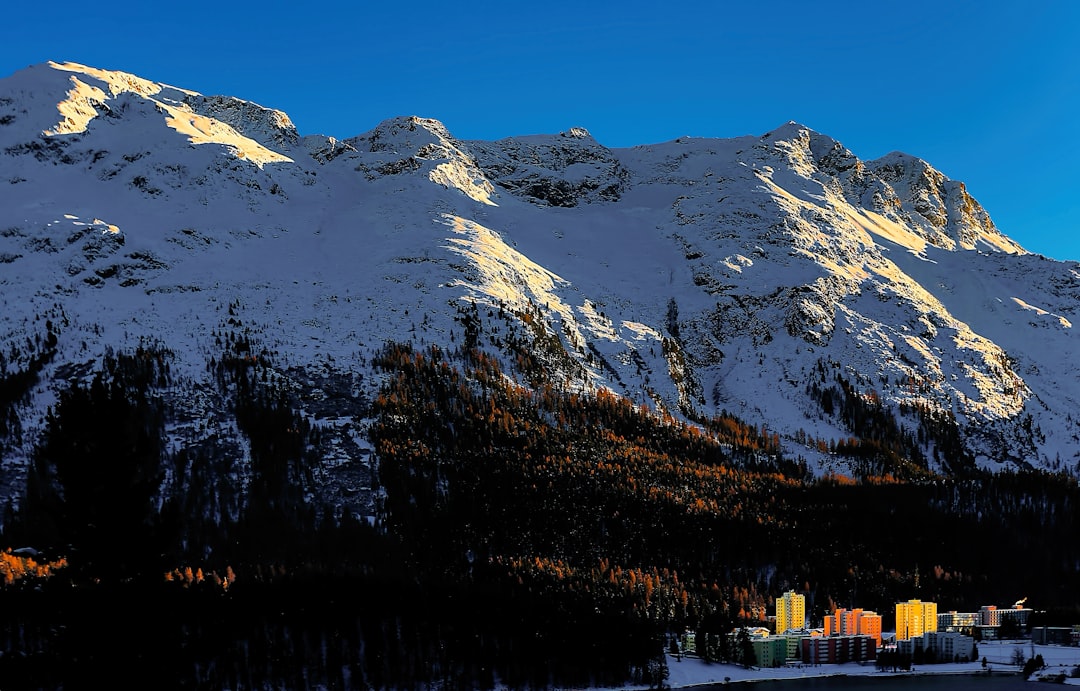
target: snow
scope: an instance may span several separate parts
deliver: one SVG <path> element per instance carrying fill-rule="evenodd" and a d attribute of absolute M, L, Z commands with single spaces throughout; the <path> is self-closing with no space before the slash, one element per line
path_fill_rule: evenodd
<path fill-rule="evenodd" d="M 232 128 L 219 121 L 196 114 L 184 107 L 161 104 L 169 115 L 165 122 L 178 132 L 188 136 L 188 140 L 193 144 L 222 144 L 236 157 L 249 160 L 259 165 L 280 162 L 292 162 L 291 158 L 273 151 L 238 133 Z"/>
<path fill-rule="evenodd" d="M 732 664 L 707 663 L 696 657 L 682 656 L 680 660 L 669 654 L 666 658 L 669 671 L 668 684 L 673 688 L 689 688 L 702 685 L 723 683 L 727 680 L 737 682 L 798 679 L 837 676 L 865 676 L 884 677 L 926 675 L 978 674 L 985 671 L 981 661 L 985 657 L 991 672 L 1014 673 L 1020 672 L 1012 663 L 1014 653 L 1019 648 L 1026 658 L 1041 654 L 1047 667 L 1033 675 L 1033 679 L 1044 676 L 1051 677 L 1057 674 L 1069 676 L 1074 668 L 1080 665 L 1080 648 L 1048 645 L 1033 645 L 1028 641 L 1001 641 L 997 642 L 979 642 L 977 646 L 979 660 L 974 662 L 919 665 L 909 672 L 879 671 L 874 662 L 793 666 L 777 668 L 747 668 Z M 1067 679 L 1067 683 L 1076 684 L 1077 680 Z"/>
<path fill-rule="evenodd" d="M 101 89 L 86 84 L 75 77 L 71 77 L 73 88 L 67 92 L 65 99 L 57 104 L 57 109 L 62 119 L 52 128 L 45 130 L 44 134 L 50 136 L 76 133 L 85 131 L 89 122 L 99 114 L 91 102 L 103 102 L 107 97 Z"/>
<path fill-rule="evenodd" d="M 497 233 L 479 224 L 457 216 L 447 215 L 445 219 L 455 233 L 465 236 L 461 238 L 450 238 L 450 250 L 469 258 L 479 274 L 479 281 L 474 286 L 462 281 L 452 284 L 468 287 L 491 298 L 493 304 L 503 303 L 517 309 L 527 309 L 529 298 L 540 304 L 549 305 L 565 319 L 572 319 L 571 311 L 553 292 L 557 284 L 567 284 L 564 279 L 535 263 L 507 245 Z"/>
<path fill-rule="evenodd" d="M 1012 299 L 1018 306 L 1025 310 L 1031 311 L 1041 316 L 1050 316 L 1056 318 L 1059 324 L 1065 328 L 1071 328 L 1072 324 L 1068 319 L 1059 315 L 1053 314 L 1048 311 L 1030 304 L 1017 297 L 1013 296 Z"/>
<path fill-rule="evenodd" d="M 429 179 L 434 183 L 460 190 L 467 196 L 474 200 L 490 206 L 498 206 L 491 198 L 492 186 L 483 182 L 478 182 L 474 176 L 469 175 L 468 171 L 461 166 L 453 163 L 439 163 L 429 174 Z"/>
<path fill-rule="evenodd" d="M 44 328 L 41 316 L 62 308 L 73 323 L 59 335 L 57 363 L 93 364 L 107 348 L 130 348 L 149 338 L 177 351 L 174 373 L 198 379 L 217 350 L 212 333 L 230 331 L 233 318 L 291 365 L 356 362 L 388 340 L 448 344 L 462 301 L 540 310 L 541 324 L 587 372 L 587 383 L 677 410 L 681 401 L 707 415 L 726 410 L 779 433 L 787 450 L 822 470 L 835 461 L 791 441 L 799 430 L 823 440 L 850 435 L 806 396 L 805 385 L 818 363 L 839 363 L 838 373 L 891 405 L 919 399 L 999 437 L 976 441 L 989 468 L 1006 456 L 1046 467 L 1080 462 L 1080 366 L 1072 323 L 1080 316 L 1079 267 L 1028 254 L 996 229 L 963 188 L 912 156 L 893 155 L 864 164 L 830 138 L 792 122 L 762 137 L 698 138 L 609 150 L 581 131 L 480 142 L 458 141 L 435 119 L 395 117 L 345 142 L 297 134 L 285 113 L 229 97 L 211 97 L 129 75 L 70 63 L 48 63 L 0 80 L 0 260 L 0 353 Z M 679 344 L 695 393 L 677 385 L 661 341 L 676 338 L 668 318 L 671 304 L 677 308 Z M 54 364 L 22 413 L 30 430 L 53 398 Z M 27 449 L 5 453 L 0 483 L 15 481 Z M 565 208 L 530 195 L 530 189 L 565 184 Z M 1037 415 L 1042 438 L 1021 439 L 1014 433 L 1026 413 Z M 588 362 L 600 355 L 611 370 Z"/>
<path fill-rule="evenodd" d="M 111 97 L 127 92 L 131 92 L 147 97 L 159 94 L 166 88 L 172 91 L 176 91 L 188 94 L 194 94 L 194 92 L 164 85 L 124 72 L 100 69 L 72 62 L 59 63 L 51 61 L 47 65 L 57 70 L 78 73 L 99 80 L 109 86 Z"/>
<path fill-rule="evenodd" d="M 108 96 L 99 86 L 89 85 L 73 75 L 70 79 L 73 86 L 56 106 L 62 120 L 44 132 L 47 137 L 85 132 L 91 121 L 100 115 L 98 107 L 107 107 L 106 102 L 126 93 L 133 93 L 148 99 L 167 114 L 166 125 L 185 135 L 192 144 L 221 144 L 237 157 L 252 161 L 258 165 L 277 162 L 292 162 L 291 158 L 270 150 L 257 142 L 241 135 L 228 125 L 218 120 L 197 114 L 187 104 L 167 98 L 162 94 L 177 92 L 190 95 L 195 92 L 178 90 L 124 73 L 93 68 L 69 62 L 61 64 L 50 62 L 50 66 L 56 69 L 84 75 L 109 88 Z"/>
<path fill-rule="evenodd" d="M 700 658 L 684 657 L 679 661 L 669 654 L 667 660 L 669 675 L 668 683 L 671 688 L 690 688 L 701 685 L 772 680 L 786 680 L 831 677 L 836 676 L 876 676 L 880 677 L 911 676 L 906 672 L 879 672 L 873 662 L 795 666 L 788 666 L 777 668 L 745 668 L 741 665 L 703 662 Z M 914 671 L 926 674 L 941 674 L 974 673 L 982 670 L 981 663 L 965 663 L 924 666 Z"/>
<path fill-rule="evenodd" d="M 868 233 L 878 236 L 907 249 L 917 255 L 923 255 L 927 245 L 926 239 L 903 225 L 870 210 L 859 209 L 846 213 L 849 219 Z"/>

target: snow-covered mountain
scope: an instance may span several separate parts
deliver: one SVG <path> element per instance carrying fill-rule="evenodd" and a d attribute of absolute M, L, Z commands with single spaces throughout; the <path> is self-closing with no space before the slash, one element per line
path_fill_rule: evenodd
<path fill-rule="evenodd" d="M 378 386 L 367 358 L 387 340 L 449 346 L 462 336 L 459 310 L 473 302 L 485 316 L 480 344 L 498 353 L 509 330 L 545 335 L 565 352 L 547 354 L 563 384 L 584 389 L 605 387 L 643 404 L 690 418 L 727 411 L 779 435 L 786 451 L 822 471 L 843 471 L 844 461 L 812 441 L 848 439 L 852 429 L 812 393 L 843 378 L 862 397 L 901 417 L 900 404 L 954 415 L 969 450 L 987 468 L 1016 463 L 1080 472 L 1080 368 L 1073 325 L 1080 317 L 1080 266 L 1030 254 L 998 230 L 964 185 L 901 152 L 866 162 L 829 137 L 792 122 L 762 135 L 725 139 L 688 138 L 625 149 L 607 149 L 581 128 L 490 142 L 458 140 L 437 120 L 398 116 L 351 140 L 300 135 L 284 113 L 231 97 L 211 97 L 126 74 L 69 63 L 29 67 L 0 82 L 0 374 L 41 371 L 37 381 L 9 412 L 1 475 L 7 494 L 15 492 L 48 407 L 64 382 L 92 373 L 106 351 L 161 344 L 173 353 L 173 376 L 188 382 L 169 430 L 173 444 L 236 437 L 235 421 L 211 396 L 200 397 L 208 362 L 222 353 L 222 340 L 239 333 L 266 350 L 311 417 L 325 426 L 326 491 L 351 492 L 370 483 L 362 404 Z"/>

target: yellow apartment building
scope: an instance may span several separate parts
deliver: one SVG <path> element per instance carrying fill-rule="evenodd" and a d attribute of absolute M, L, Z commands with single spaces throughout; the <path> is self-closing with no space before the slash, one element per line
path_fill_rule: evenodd
<path fill-rule="evenodd" d="M 805 612 L 805 597 L 792 591 L 788 591 L 776 600 L 776 633 L 781 634 L 793 629 L 802 629 L 806 627 Z"/>
<path fill-rule="evenodd" d="M 932 602 L 924 602 L 915 598 L 904 603 L 896 603 L 896 636 L 898 641 L 905 640 L 915 637 L 921 637 L 924 633 L 937 631 L 938 620 L 937 613 L 937 604 Z"/>

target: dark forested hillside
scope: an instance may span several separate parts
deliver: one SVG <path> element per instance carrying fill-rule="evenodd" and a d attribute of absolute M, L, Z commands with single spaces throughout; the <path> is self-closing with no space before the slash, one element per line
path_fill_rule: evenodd
<path fill-rule="evenodd" d="M 170 449 L 163 438 L 175 391 L 168 350 L 148 348 L 109 356 L 98 375 L 61 393 L 42 434 L 22 505 L 2 536 L 7 544 L 34 544 L 37 562 L 54 567 L 9 575 L 0 595 L 6 615 L 0 627 L 0 678 L 61 687 L 120 664 L 148 680 L 165 673 L 191 686 L 414 687 L 437 681 L 464 688 L 563 686 L 662 681 L 662 635 L 688 628 L 707 634 L 764 619 L 772 598 L 788 588 L 806 593 L 812 620 L 834 607 L 854 604 L 888 613 L 893 601 L 918 596 L 961 609 L 1028 595 L 1042 607 L 1076 605 L 1080 492 L 1072 479 L 1040 472 L 934 474 L 912 453 L 923 436 L 883 428 L 870 396 L 857 405 L 846 381 L 814 392 L 824 405 L 844 409 L 854 433 L 836 452 L 865 456 L 865 475 L 812 477 L 798 459 L 784 458 L 774 436 L 727 415 L 690 425 L 603 391 L 581 391 L 542 382 L 541 360 L 519 358 L 512 371 L 476 347 L 446 348 L 388 344 L 372 358 L 387 379 L 370 411 L 380 502 L 373 522 L 311 501 L 307 490 L 320 468 L 320 425 L 300 415 L 294 393 L 276 382 L 271 354 L 247 341 L 229 339 L 227 351 L 208 366 L 210 388 L 231 409 L 251 448 L 252 474 L 241 484 L 227 457 L 202 444 Z M 876 431 L 858 437 L 862 419 Z M 8 553 L 9 565 L 31 558 Z"/>
<path fill-rule="evenodd" d="M 808 477 L 770 445 L 769 436 L 727 417 L 697 427 L 652 414 L 616 397 L 543 390 L 537 395 L 516 384 L 490 358 L 476 352 L 455 358 L 437 348 L 421 354 L 406 347 L 389 347 L 380 360 L 395 376 L 378 403 L 379 422 L 373 431 L 381 454 L 388 529 L 427 555 L 438 554 L 439 569 L 468 571 L 483 561 L 534 565 L 550 560 L 565 566 L 549 573 L 597 572 L 602 581 L 613 567 L 653 573 L 650 597 L 631 608 L 663 626 L 683 626 L 720 612 L 734 619 L 760 611 L 767 598 L 787 587 L 806 588 L 822 615 L 829 600 L 847 603 L 857 570 L 862 604 L 887 610 L 893 599 L 916 593 L 951 606 L 1008 599 L 1015 591 L 1040 592 L 1045 603 L 1071 602 L 1078 552 L 1069 539 L 1077 528 L 1077 486 L 1072 478 L 1039 472 L 981 473 L 969 467 L 962 476 L 940 476 L 923 469 L 908 479 L 887 475 Z M 651 592 L 669 592 L 676 603 L 653 606 Z M 872 447 L 873 438 L 855 437 L 850 446 Z M 714 599 L 713 583 L 735 588 Z M 741 588 L 757 597 L 729 596 Z M 608 568 L 594 569 L 601 558 Z"/>
<path fill-rule="evenodd" d="M 290 394 L 273 383 L 270 355 L 242 342 L 212 364 L 215 386 L 252 446 L 253 472 L 242 488 L 229 479 L 228 460 L 197 446 L 166 454 L 163 433 L 171 376 L 167 351 L 142 350 L 110 356 L 97 376 L 60 394 L 39 447 L 23 504 L 3 537 L 10 544 L 32 543 L 46 550 L 37 560 L 66 557 L 45 579 L 21 572 L 5 586 L 0 678 L 76 680 L 129 656 L 149 677 L 166 668 L 180 677 L 255 686 L 274 679 L 302 685 L 406 687 L 446 678 L 468 688 L 657 681 L 662 634 L 687 628 L 719 634 L 737 622 L 764 620 L 771 598 L 790 587 L 809 596 L 811 618 L 852 603 L 888 612 L 894 600 L 920 595 L 946 608 L 969 607 L 1031 593 L 1044 606 L 1075 606 L 1079 491 L 1071 478 L 1034 472 L 940 476 L 923 469 L 912 473 L 811 477 L 797 460 L 785 459 L 771 435 L 727 416 L 690 425 L 605 393 L 524 387 L 530 371 L 508 371 L 484 351 L 388 345 L 374 359 L 388 377 L 372 411 L 381 504 L 374 525 L 304 499 L 319 462 L 319 426 L 299 417 Z M 117 645 L 86 632 L 114 610 L 130 612 L 108 624 L 119 638 L 127 625 L 158 634 Z M 843 382 L 820 397 L 872 421 L 874 416 L 850 406 Z M 899 459 L 884 434 L 836 449 L 878 448 Z"/>

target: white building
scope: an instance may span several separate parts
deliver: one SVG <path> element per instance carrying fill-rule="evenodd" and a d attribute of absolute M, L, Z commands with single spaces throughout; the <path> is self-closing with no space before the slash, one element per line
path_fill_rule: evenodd
<path fill-rule="evenodd" d="M 935 631 L 925 633 L 919 636 L 897 641 L 897 653 L 913 656 L 919 651 L 925 655 L 932 653 L 934 659 L 938 662 L 965 662 L 975 660 L 975 643 L 972 637 L 958 633 L 950 632 Z"/>

